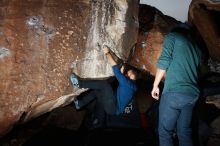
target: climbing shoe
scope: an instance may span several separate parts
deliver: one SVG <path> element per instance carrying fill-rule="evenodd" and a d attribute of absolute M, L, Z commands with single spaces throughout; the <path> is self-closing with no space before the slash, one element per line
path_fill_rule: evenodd
<path fill-rule="evenodd" d="M 73 100 L 73 101 L 76 109 L 79 110 L 80 109 L 79 102 L 76 98 Z"/>
<path fill-rule="evenodd" d="M 71 82 L 73 86 L 78 87 L 79 87 L 79 81 L 76 75 L 75 74 L 71 74 L 70 77 Z"/>

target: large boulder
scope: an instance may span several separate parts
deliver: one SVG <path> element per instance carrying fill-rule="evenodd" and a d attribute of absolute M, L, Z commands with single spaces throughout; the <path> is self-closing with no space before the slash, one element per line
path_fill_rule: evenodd
<path fill-rule="evenodd" d="M 220 5 L 219 0 L 193 0 L 190 5 L 189 10 L 189 21 L 194 24 L 200 33 L 207 46 L 210 57 L 215 60 L 220 61 L 220 36 L 220 20 Z"/>
<path fill-rule="evenodd" d="M 148 5 L 142 4 L 139 7 L 139 25 L 140 23 L 138 38 L 133 54 L 129 60 L 129 63 L 134 66 L 145 72 L 147 72 L 152 75 L 154 76 L 156 72 L 156 64 L 162 50 L 163 41 L 165 36 L 173 26 L 180 22 L 176 20 L 175 19 L 165 15 L 162 12 L 155 8 Z"/>
<path fill-rule="evenodd" d="M 112 76 L 112 70 L 101 50 L 101 46 L 105 44 L 109 46 L 117 57 L 123 60 L 127 61 L 132 46 L 136 43 L 138 30 L 138 12 L 139 0 L 110 0 L 108 1 L 102 0 L 11 0 L 0 1 L 0 95 L 0 136 L 8 132 L 17 121 L 25 122 L 44 113 L 68 104 L 72 101 L 73 97 L 78 95 L 86 90 L 79 90 L 75 93 L 72 93 L 72 89 L 68 77 L 73 69 L 80 77 L 87 78 L 102 78 Z"/>

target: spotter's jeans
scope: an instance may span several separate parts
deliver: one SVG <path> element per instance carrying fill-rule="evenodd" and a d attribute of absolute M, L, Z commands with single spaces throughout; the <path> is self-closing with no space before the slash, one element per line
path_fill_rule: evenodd
<path fill-rule="evenodd" d="M 159 140 L 160 146 L 173 146 L 173 133 L 175 129 L 177 134 L 177 135 L 179 143 L 179 146 L 191 146 L 193 145 L 192 138 L 192 132 L 191 125 L 192 115 L 193 109 L 198 98 L 197 96 L 189 95 L 181 93 L 173 92 L 169 92 L 162 94 L 160 101 L 159 108 L 159 125 L 158 129 L 159 135 Z"/>

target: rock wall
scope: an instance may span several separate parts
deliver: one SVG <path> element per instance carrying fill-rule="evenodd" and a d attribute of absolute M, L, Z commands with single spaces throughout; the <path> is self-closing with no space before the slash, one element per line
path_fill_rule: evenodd
<path fill-rule="evenodd" d="M 189 10 L 189 21 L 194 24 L 200 33 L 208 49 L 208 52 L 211 58 L 215 60 L 220 61 L 220 26 L 220 5 L 219 1 L 213 0 L 193 0 L 190 5 Z"/>
<path fill-rule="evenodd" d="M 0 136 L 8 132 L 19 120 L 22 122 L 27 121 L 44 113 L 52 110 L 57 107 L 63 106 L 70 103 L 74 97 L 85 90 L 76 91 L 78 93 L 72 93 L 72 89 L 68 77 L 72 70 L 80 76 L 84 78 L 101 78 L 111 76 L 112 72 L 101 50 L 102 43 L 110 46 L 113 52 L 120 58 L 124 60 L 128 58 L 132 46 L 136 43 L 138 30 L 138 0 L 111 0 L 107 1 L 103 0 L 1 0 L 0 3 L 0 93 Z"/>
<path fill-rule="evenodd" d="M 135 51 L 134 49 L 133 54 L 129 61 L 130 64 L 138 68 L 143 71 L 148 73 L 154 76 L 156 72 L 156 64 L 162 50 L 162 48 L 164 37 L 171 28 L 179 22 L 173 18 L 170 17 L 165 15 L 161 12 L 155 8 L 147 5 L 141 4 L 139 7 L 139 25 L 140 23 L 138 38 L 137 42 L 135 46 Z"/>

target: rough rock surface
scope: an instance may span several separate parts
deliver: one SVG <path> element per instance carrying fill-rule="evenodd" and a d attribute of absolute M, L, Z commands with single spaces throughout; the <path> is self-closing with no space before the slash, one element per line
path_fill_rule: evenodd
<path fill-rule="evenodd" d="M 220 32 L 220 18 L 220 5 L 219 1 L 215 0 L 193 0 L 190 5 L 189 10 L 189 21 L 194 24 L 200 33 L 202 37 L 206 44 L 207 48 L 208 48 L 210 57 L 215 60 L 220 61 Z"/>
<path fill-rule="evenodd" d="M 73 97 L 85 91 L 80 89 L 76 95 L 72 93 L 72 89 L 68 77 L 72 69 L 80 76 L 84 78 L 98 78 L 107 77 L 112 75 L 112 71 L 100 49 L 103 43 L 110 46 L 115 54 L 119 57 L 124 60 L 128 59 L 130 49 L 136 42 L 138 27 L 138 0 L 111 0 L 109 1 L 99 0 L 8 0 L 1 0 L 0 3 L 0 98 L 0 135 L 5 133 L 10 130 L 17 121 L 26 121 L 58 107 L 63 106 L 71 102 Z"/>
<path fill-rule="evenodd" d="M 139 23 L 140 25 L 138 39 L 137 43 L 135 46 L 135 52 L 134 50 L 133 55 L 130 59 L 132 60 L 129 60 L 132 65 L 146 72 L 148 72 L 152 75 L 155 75 L 156 71 L 156 63 L 159 57 L 162 50 L 162 46 L 165 34 L 175 25 L 179 22 L 173 18 L 170 17 L 162 14 L 162 12 L 161 12 L 155 8 L 143 4 L 139 6 Z"/>

